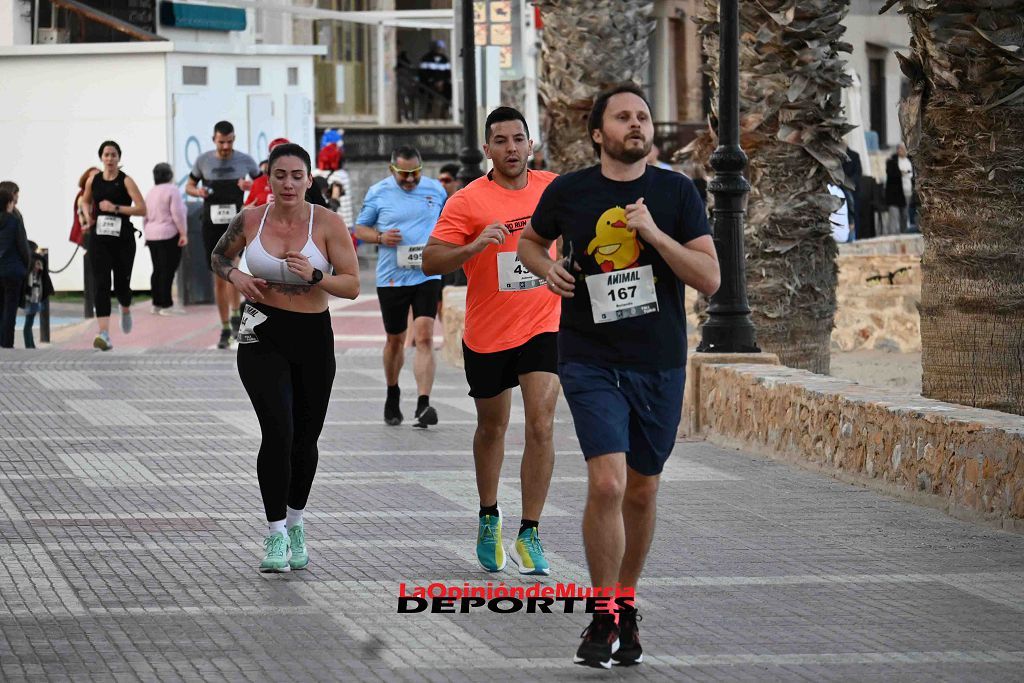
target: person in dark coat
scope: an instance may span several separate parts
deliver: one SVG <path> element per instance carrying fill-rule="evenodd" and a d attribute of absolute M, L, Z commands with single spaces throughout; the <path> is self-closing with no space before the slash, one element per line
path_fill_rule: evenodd
<path fill-rule="evenodd" d="M 913 169 L 904 144 L 900 143 L 895 153 L 886 160 L 886 170 L 885 199 L 888 208 L 888 215 L 883 234 L 893 235 L 908 231 L 908 208 L 913 191 Z"/>
<path fill-rule="evenodd" d="M 3 186 L 0 190 L 0 348 L 13 348 L 17 310 L 22 294 L 31 258 L 24 224 L 19 213 L 15 209 L 17 192 Z"/>
<path fill-rule="evenodd" d="M 843 170 L 847 180 L 847 186 L 842 188 L 847 200 L 850 232 L 854 238 L 859 237 L 857 230 L 859 223 L 861 199 L 859 191 L 863 174 L 860 155 L 848 146 L 846 150 L 846 158 L 843 162 Z"/>

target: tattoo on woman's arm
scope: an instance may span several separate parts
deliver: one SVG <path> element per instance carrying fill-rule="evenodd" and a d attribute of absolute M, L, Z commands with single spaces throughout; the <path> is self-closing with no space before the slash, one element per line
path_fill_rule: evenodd
<path fill-rule="evenodd" d="M 226 256 L 227 250 L 236 239 L 243 235 L 244 229 L 244 219 L 242 213 L 237 213 L 213 250 L 211 258 L 211 266 L 214 273 L 223 279 L 228 280 L 230 273 L 235 267 L 232 259 Z"/>

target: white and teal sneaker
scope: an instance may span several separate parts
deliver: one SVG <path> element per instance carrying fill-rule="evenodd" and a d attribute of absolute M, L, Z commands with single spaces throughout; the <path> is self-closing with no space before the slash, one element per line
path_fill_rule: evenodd
<path fill-rule="evenodd" d="M 277 573 L 288 572 L 290 568 L 289 560 L 291 555 L 289 547 L 288 536 L 280 532 L 275 532 L 267 537 L 264 542 L 266 553 L 264 558 L 259 567 L 261 573 Z"/>
<path fill-rule="evenodd" d="M 110 339 L 108 332 L 101 332 L 94 338 L 93 347 L 103 351 L 108 351 L 113 349 L 113 345 Z"/>
<path fill-rule="evenodd" d="M 506 562 L 501 533 L 501 512 L 499 507 L 497 516 L 485 515 L 479 518 L 477 549 L 478 562 L 484 570 L 491 572 L 498 572 L 505 568 Z"/>
<path fill-rule="evenodd" d="M 514 547 L 513 561 L 518 565 L 520 574 L 535 575 L 542 575 L 546 576 L 550 574 L 550 567 L 545 557 L 543 548 L 538 535 L 537 527 L 531 527 L 522 531 L 517 538 Z"/>
<path fill-rule="evenodd" d="M 288 535 L 290 550 L 290 554 L 289 565 L 292 570 L 305 570 L 309 563 L 309 557 L 305 542 L 304 527 L 301 523 L 288 529 Z"/>

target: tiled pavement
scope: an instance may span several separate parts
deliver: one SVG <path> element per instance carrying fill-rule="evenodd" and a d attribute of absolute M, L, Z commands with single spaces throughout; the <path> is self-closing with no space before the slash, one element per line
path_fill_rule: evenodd
<path fill-rule="evenodd" d="M 177 350 L 5 352 L 0 360 L 0 679 L 247 680 L 834 680 L 1024 680 L 1024 537 L 990 530 L 775 462 L 701 443 L 680 443 L 665 472 L 655 544 L 641 592 L 646 663 L 627 671 L 595 672 L 569 664 L 586 619 L 580 614 L 397 614 L 397 584 L 525 584 L 511 565 L 500 575 L 484 575 L 474 564 L 475 502 L 470 446 L 475 415 L 460 372 L 441 364 L 433 397 L 442 424 L 427 431 L 381 424 L 383 390 L 377 342 L 337 311 L 338 371 L 307 519 L 313 561 L 309 571 L 267 577 L 256 572 L 263 528 L 255 469 L 258 429 L 229 352 Z M 541 530 L 558 580 L 587 583 L 579 529 L 586 474 L 564 404 L 556 426 L 557 466 Z M 514 409 L 501 496 L 511 528 L 517 523 L 522 410 Z M 413 408 L 411 377 L 404 377 L 406 413 Z"/>

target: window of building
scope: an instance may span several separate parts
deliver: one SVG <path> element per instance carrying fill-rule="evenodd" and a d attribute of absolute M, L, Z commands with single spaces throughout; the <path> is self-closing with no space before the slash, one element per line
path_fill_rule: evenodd
<path fill-rule="evenodd" d="M 260 69 L 257 67 L 238 67 L 236 70 L 236 84 L 239 86 L 260 86 Z"/>
<path fill-rule="evenodd" d="M 298 67 L 288 67 L 287 72 L 287 81 L 289 86 L 295 86 L 299 85 L 299 71 Z"/>
<path fill-rule="evenodd" d="M 206 66 L 182 66 L 182 84 L 188 85 L 206 86 L 208 81 L 208 71 Z"/>
<path fill-rule="evenodd" d="M 868 83 L 870 127 L 878 136 L 879 147 L 883 149 L 888 147 L 887 136 L 887 118 L 885 58 L 868 58 Z"/>

